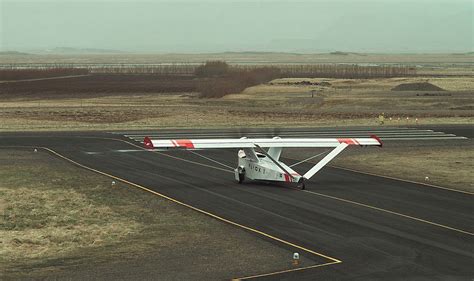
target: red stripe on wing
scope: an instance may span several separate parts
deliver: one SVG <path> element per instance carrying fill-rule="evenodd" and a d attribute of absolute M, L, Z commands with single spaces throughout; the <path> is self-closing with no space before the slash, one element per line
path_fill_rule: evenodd
<path fill-rule="evenodd" d="M 380 138 L 375 135 L 371 135 L 370 137 L 378 141 L 379 142 L 379 146 L 382 147 L 383 145 L 383 144 Z"/>
<path fill-rule="evenodd" d="M 152 149 L 154 148 L 153 144 L 150 138 L 149 137 L 145 137 L 144 139 L 144 143 L 143 141 L 145 148 Z"/>
<path fill-rule="evenodd" d="M 177 140 L 175 141 L 177 145 L 177 146 L 182 147 L 184 147 L 190 149 L 194 148 L 194 145 L 191 140 L 181 139 L 183 140 Z"/>
<path fill-rule="evenodd" d="M 348 138 L 339 138 L 337 139 L 339 143 L 345 143 L 349 145 L 355 145 L 357 144 L 354 139 Z"/>

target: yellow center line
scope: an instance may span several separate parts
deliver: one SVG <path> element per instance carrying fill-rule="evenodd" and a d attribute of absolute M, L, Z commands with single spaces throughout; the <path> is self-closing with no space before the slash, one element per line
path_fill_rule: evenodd
<path fill-rule="evenodd" d="M 260 276 L 276 275 L 277 274 L 308 269 L 316 267 L 328 266 L 333 264 L 342 263 L 342 261 L 337 259 L 298 245 L 266 233 L 262 231 L 237 223 L 219 216 L 185 203 L 140 185 L 121 178 L 95 169 L 79 163 L 53 150 L 46 147 L 37 147 L 47 151 L 58 157 L 67 161 L 75 165 L 85 169 L 108 177 L 122 182 L 140 189 L 171 201 L 175 203 L 186 207 L 221 221 L 238 227 L 263 236 L 292 247 L 329 260 L 332 262 L 314 265 L 306 267 L 298 268 L 262 274 L 257 276 L 251 276 L 238 279 L 248 279 Z M 15 146 L 25 148 L 29 146 Z M 15 147 L 14 145 L 9 147 Z"/>
<path fill-rule="evenodd" d="M 335 261 L 333 262 L 332 262 L 321 264 L 304 267 L 285 270 L 274 272 L 256 275 L 238 278 L 234 278 L 233 280 L 244 280 L 256 278 L 263 277 L 280 274 L 285 273 L 295 272 L 298 271 L 310 269 L 314 268 L 327 266 L 337 264 L 342 262 Z"/>

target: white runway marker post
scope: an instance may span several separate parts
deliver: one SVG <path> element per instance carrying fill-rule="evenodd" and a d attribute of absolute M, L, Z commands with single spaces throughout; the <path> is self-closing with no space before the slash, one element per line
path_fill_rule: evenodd
<path fill-rule="evenodd" d="M 294 253 L 293 256 L 293 264 L 294 266 L 298 266 L 299 264 L 299 253 Z"/>

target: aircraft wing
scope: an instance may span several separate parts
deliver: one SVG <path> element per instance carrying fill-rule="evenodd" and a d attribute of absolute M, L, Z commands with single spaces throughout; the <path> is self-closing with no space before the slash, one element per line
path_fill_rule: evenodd
<path fill-rule="evenodd" d="M 267 148 L 274 147 L 286 148 L 295 147 L 337 147 L 340 143 L 345 143 L 349 145 L 370 146 L 382 146 L 382 143 L 377 136 L 374 135 L 369 138 L 259 138 L 251 139 L 247 138 L 225 139 L 180 139 L 172 140 L 152 139 L 148 137 L 145 137 L 144 142 L 145 147 L 150 149 L 157 148 L 174 148 L 197 149 L 239 148 L 255 148 L 256 145 Z"/>

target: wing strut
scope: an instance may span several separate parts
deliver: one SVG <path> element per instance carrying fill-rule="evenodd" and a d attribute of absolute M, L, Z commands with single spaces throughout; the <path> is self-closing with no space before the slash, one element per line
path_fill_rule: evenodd
<path fill-rule="evenodd" d="M 309 179 L 313 176 L 322 168 L 329 162 L 334 158 L 348 146 L 349 144 L 342 142 L 334 149 L 329 153 L 307 172 L 303 175 L 304 178 Z"/>
<path fill-rule="evenodd" d="M 332 150 L 328 150 L 326 151 L 325 151 L 321 153 L 317 154 L 305 159 L 291 165 L 288 166 L 291 168 L 295 166 L 299 165 L 313 159 L 318 157 Z"/>
<path fill-rule="evenodd" d="M 260 151 L 261 152 L 265 155 L 272 161 L 283 171 L 293 180 L 294 178 L 291 173 L 286 170 L 281 164 L 272 157 L 262 148 L 257 144 L 254 144 Z"/>

